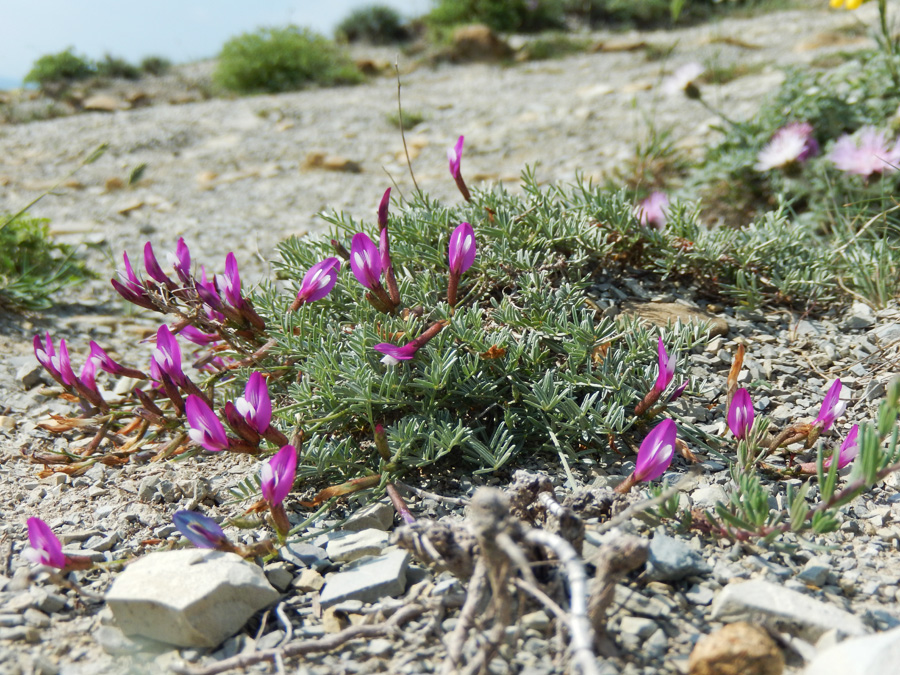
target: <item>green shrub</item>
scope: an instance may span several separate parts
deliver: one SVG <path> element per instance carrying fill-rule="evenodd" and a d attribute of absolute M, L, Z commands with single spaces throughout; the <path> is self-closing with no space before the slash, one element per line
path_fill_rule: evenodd
<path fill-rule="evenodd" d="M 110 78 L 118 78 L 132 80 L 139 79 L 141 73 L 140 69 L 124 59 L 105 53 L 104 58 L 96 62 L 95 69 L 98 76 Z"/>
<path fill-rule="evenodd" d="M 339 24 L 335 32 L 337 37 L 348 42 L 364 41 L 373 44 L 393 44 L 408 39 L 410 35 L 399 13 L 389 6 L 377 5 L 372 5 L 354 10 Z"/>
<path fill-rule="evenodd" d="M 76 258 L 71 247 L 54 242 L 50 239 L 47 220 L 21 216 L 1 226 L 7 221 L 7 217 L 0 217 L 0 306 L 34 309 L 46 308 L 52 304 L 51 296 L 59 290 L 79 283 L 92 276 L 82 262 Z"/>
<path fill-rule="evenodd" d="M 558 0 L 538 0 L 534 2 L 527 0 L 436 0 L 435 5 L 427 17 L 432 26 L 443 26 L 474 23 L 482 23 L 499 32 L 534 32 L 564 28 L 564 16 L 562 3 Z"/>
<path fill-rule="evenodd" d="M 591 25 L 602 25 L 615 24 L 627 26 L 650 27 L 668 25 L 674 22 L 697 21 L 741 9 L 760 9 L 768 5 L 777 6 L 786 4 L 787 0 L 563 0 L 564 11 L 566 15 L 578 18 Z"/>
<path fill-rule="evenodd" d="M 268 92 L 274 93 L 301 89 L 311 84 L 329 85 L 355 83 L 362 80 L 362 75 L 345 54 L 330 40 L 308 29 L 292 26 L 282 28 L 263 28 L 251 33 L 244 33 L 226 42 L 219 56 L 218 65 L 214 76 L 216 83 L 228 90 L 243 94 Z"/>
<path fill-rule="evenodd" d="M 157 76 L 165 75 L 171 68 L 171 61 L 161 56 L 147 56 L 141 60 L 139 66 L 141 71 L 148 75 Z"/>
<path fill-rule="evenodd" d="M 95 67 L 86 59 L 73 53 L 71 46 L 62 52 L 42 56 L 35 61 L 31 69 L 24 78 L 24 82 L 37 84 L 43 87 L 53 84 L 66 83 L 87 79 L 95 74 Z"/>

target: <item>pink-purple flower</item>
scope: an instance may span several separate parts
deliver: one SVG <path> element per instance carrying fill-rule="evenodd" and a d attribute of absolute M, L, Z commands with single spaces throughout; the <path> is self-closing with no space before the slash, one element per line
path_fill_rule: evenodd
<path fill-rule="evenodd" d="M 460 135 L 455 145 L 449 148 L 447 153 L 450 173 L 454 179 L 458 179 L 461 174 L 461 163 L 464 140 L 464 136 Z"/>
<path fill-rule="evenodd" d="M 461 172 L 461 163 L 464 140 L 464 136 L 460 136 L 455 145 L 449 148 L 447 153 L 450 172 L 459 190 L 466 201 L 471 201 L 471 196 L 463 178 Z"/>
<path fill-rule="evenodd" d="M 447 299 L 449 307 L 455 307 L 457 300 L 458 285 L 461 275 L 470 268 L 474 261 L 476 254 L 476 243 L 473 228 L 468 222 L 464 222 L 456 227 L 450 238 L 448 254 L 450 272 L 448 282 Z"/>
<path fill-rule="evenodd" d="M 444 321 L 436 321 L 418 337 L 402 346 L 398 346 L 387 343 L 381 343 L 374 346 L 374 349 L 384 354 L 381 362 L 388 366 L 394 366 L 405 360 L 411 360 L 419 349 L 440 332 L 448 323 Z"/>
<path fill-rule="evenodd" d="M 296 448 L 292 445 L 285 445 L 267 462 L 263 466 L 261 472 L 261 489 L 263 497 L 270 505 L 282 504 L 292 488 L 296 474 L 297 458 Z"/>
<path fill-rule="evenodd" d="M 390 201 L 391 188 L 389 186 L 384 193 L 379 205 L 377 212 L 379 228 L 382 230 L 387 227 L 388 221 L 388 212 Z"/>
<path fill-rule="evenodd" d="M 382 261 L 378 249 L 366 233 L 356 233 L 351 242 L 351 253 L 350 262 L 353 273 L 361 285 L 372 290 L 381 286 L 380 281 L 382 269 Z"/>
<path fill-rule="evenodd" d="M 168 258 L 180 280 L 186 284 L 190 283 L 192 279 L 191 272 L 191 257 L 189 249 L 182 236 L 177 241 L 176 249 L 174 255 L 169 252 Z"/>
<path fill-rule="evenodd" d="M 67 557 L 62 550 L 62 544 L 45 522 L 39 518 L 33 517 L 27 520 L 28 533 L 30 547 L 24 550 L 22 554 L 30 562 L 64 570 L 68 563 Z"/>
<path fill-rule="evenodd" d="M 330 257 L 312 266 L 305 275 L 291 309 L 322 299 L 327 296 L 335 286 L 341 262 L 335 257 Z"/>
<path fill-rule="evenodd" d="M 853 136 L 846 134 L 836 141 L 827 157 L 839 170 L 868 178 L 876 173 L 887 173 L 896 171 L 900 163 L 900 142 L 890 139 L 886 131 L 881 131 L 872 126 L 864 126 Z"/>
<path fill-rule="evenodd" d="M 669 356 L 664 346 L 661 336 L 658 340 L 658 376 L 654 386 L 661 394 L 668 386 L 674 377 L 674 373 L 676 364 L 676 359 Z"/>
<path fill-rule="evenodd" d="M 229 252 L 226 257 L 225 273 L 222 275 L 224 290 L 224 294 L 227 301 L 232 307 L 239 311 L 244 308 L 245 302 L 241 294 L 241 281 L 235 255 L 233 252 Z"/>
<path fill-rule="evenodd" d="M 757 162 L 754 168 L 758 171 L 765 171 L 776 168 L 783 168 L 802 163 L 819 153 L 819 144 L 813 136 L 813 126 L 807 122 L 792 122 L 777 130 L 768 143 L 762 148 L 757 157 Z"/>
<path fill-rule="evenodd" d="M 634 215 L 639 221 L 642 226 L 651 226 L 661 230 L 665 225 L 667 221 L 667 212 L 670 202 L 668 197 L 664 192 L 658 191 L 654 191 L 634 208 Z"/>
<path fill-rule="evenodd" d="M 46 332 L 46 344 L 42 341 L 39 335 L 35 335 L 33 342 L 34 352 L 38 361 L 56 381 L 65 387 L 73 387 L 75 376 L 70 364 L 68 351 L 64 339 L 60 339 L 59 354 L 55 349 L 49 332 Z"/>
<path fill-rule="evenodd" d="M 89 359 L 95 361 L 101 370 L 116 376 L 125 377 L 131 377 L 137 379 L 145 379 L 146 375 L 141 371 L 123 366 L 111 358 L 95 341 L 91 341 Z"/>
<path fill-rule="evenodd" d="M 842 469 L 852 463 L 859 453 L 859 442 L 858 440 L 859 426 L 855 424 L 849 431 L 847 436 L 841 445 L 838 454 L 838 470 Z M 832 457 L 825 458 L 824 466 L 827 470 L 832 464 Z"/>
<path fill-rule="evenodd" d="M 848 404 L 840 399 L 840 394 L 842 386 L 840 379 L 836 379 L 829 389 L 824 398 L 819 414 L 814 422 L 814 426 L 820 427 L 822 431 L 827 431 L 831 427 L 835 420 L 843 414 Z"/>
<path fill-rule="evenodd" d="M 206 402 L 199 396 L 191 394 L 187 398 L 185 404 L 185 413 L 190 428 L 188 432 L 190 438 L 195 442 L 211 452 L 220 451 L 229 448 L 229 441 L 222 423 Z"/>
<path fill-rule="evenodd" d="M 671 464 L 675 451 L 677 431 L 676 423 L 669 418 L 659 423 L 645 438 L 641 444 L 638 452 L 635 469 L 633 474 L 635 481 L 644 482 L 653 480 L 661 476 Z"/>
<path fill-rule="evenodd" d="M 181 385 L 185 382 L 186 377 L 182 369 L 182 359 L 181 350 L 177 340 L 166 324 L 162 324 L 157 332 L 156 346 L 152 353 L 151 360 L 151 376 L 161 382 L 161 376 L 166 375 L 176 384 Z"/>
<path fill-rule="evenodd" d="M 260 372 L 256 371 L 251 374 L 245 387 L 245 395 L 235 400 L 234 404 L 237 411 L 252 428 L 260 434 L 264 434 L 270 424 L 272 416 L 272 407 L 270 397 L 265 379 Z"/>
<path fill-rule="evenodd" d="M 123 252 L 123 257 L 125 268 L 125 273 L 120 272 L 118 273 L 123 282 L 116 279 L 111 279 L 111 284 L 116 291 L 126 300 L 132 303 L 150 310 L 156 310 L 155 306 L 149 298 L 147 291 L 142 281 L 138 279 L 132 268 L 127 252 Z"/>
<path fill-rule="evenodd" d="M 195 512 L 186 510 L 179 510 L 173 516 L 173 521 L 177 529 L 192 543 L 198 548 L 231 550 L 233 547 L 221 527 L 211 518 Z"/>
<path fill-rule="evenodd" d="M 160 266 L 154 253 L 151 242 L 147 241 L 144 247 L 144 259 L 145 269 L 149 277 L 171 289 L 178 287 L 163 271 Z"/>
<path fill-rule="evenodd" d="M 732 433 L 737 439 L 744 440 L 748 437 L 753 425 L 755 414 L 751 398 L 748 392 L 745 388 L 740 388 L 735 391 L 727 416 L 727 424 Z"/>
<path fill-rule="evenodd" d="M 455 229 L 450 238 L 448 255 L 450 271 L 454 274 L 460 275 L 469 269 L 473 263 L 476 255 L 476 245 L 474 232 L 472 226 L 467 222 L 462 222 Z"/>

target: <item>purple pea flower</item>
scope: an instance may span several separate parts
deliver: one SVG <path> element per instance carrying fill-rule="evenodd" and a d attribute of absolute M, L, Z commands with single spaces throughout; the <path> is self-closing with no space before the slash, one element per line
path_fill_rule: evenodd
<path fill-rule="evenodd" d="M 257 371 L 251 374 L 245 387 L 245 395 L 235 400 L 234 404 L 237 411 L 256 432 L 262 435 L 269 427 L 272 416 L 272 405 L 266 382 L 261 373 Z"/>
<path fill-rule="evenodd" d="M 137 379 L 146 379 L 146 375 L 141 371 L 135 369 L 124 367 L 112 359 L 95 341 L 91 341 L 89 359 L 96 361 L 100 369 L 115 376 L 126 377 L 131 377 Z"/>
<path fill-rule="evenodd" d="M 670 202 L 668 197 L 664 192 L 658 191 L 654 191 L 645 199 L 640 202 L 634 209 L 633 214 L 639 221 L 642 226 L 652 226 L 661 231 L 667 222 L 667 212 Z"/>
<path fill-rule="evenodd" d="M 229 448 L 229 440 L 221 422 L 206 402 L 199 396 L 192 394 L 187 397 L 185 404 L 185 412 L 190 429 L 188 433 L 191 439 L 206 449 L 215 452 Z"/>
<path fill-rule="evenodd" d="M 169 259 L 176 273 L 181 281 L 186 284 L 191 283 L 191 257 L 189 249 L 182 236 L 177 241 L 176 249 L 174 255 L 169 253 Z"/>
<path fill-rule="evenodd" d="M 224 293 L 227 301 L 234 308 L 239 311 L 244 308 L 245 302 L 241 294 L 241 281 L 235 255 L 233 252 L 229 252 L 226 257 L 225 272 L 223 278 Z"/>
<path fill-rule="evenodd" d="M 138 279 L 132 268 L 127 252 L 123 252 L 125 271 L 124 276 L 120 271 L 119 274 L 124 281 L 123 283 L 116 279 L 111 279 L 111 284 L 116 291 L 126 300 L 136 305 L 152 310 L 156 310 L 156 307 L 150 299 L 144 284 Z"/>
<path fill-rule="evenodd" d="M 198 548 L 224 550 L 228 551 L 233 550 L 233 546 L 228 539 L 221 527 L 211 518 L 195 512 L 186 510 L 179 510 L 173 516 L 173 522 L 180 533 Z"/>
<path fill-rule="evenodd" d="M 27 521 L 30 548 L 24 549 L 22 556 L 31 562 L 63 570 L 69 562 L 67 557 L 62 550 L 62 544 L 45 522 L 39 518 L 31 517 Z"/>
<path fill-rule="evenodd" d="M 470 268 L 474 261 L 476 253 L 476 242 L 473 228 L 468 222 L 464 222 L 456 227 L 450 238 L 448 253 L 450 275 L 448 282 L 448 304 L 452 307 L 456 306 L 458 285 L 461 275 Z"/>
<path fill-rule="evenodd" d="M 64 339 L 60 340 L 59 354 L 56 353 L 50 333 L 46 332 L 46 343 L 42 342 L 39 335 L 35 336 L 33 342 L 35 356 L 39 362 L 58 383 L 68 388 L 74 384 L 75 376 L 70 364 L 68 352 Z"/>
<path fill-rule="evenodd" d="M 335 286 L 340 266 L 338 258 L 330 257 L 312 266 L 305 275 L 291 309 L 293 312 L 301 306 L 321 299 L 328 295 Z"/>
<path fill-rule="evenodd" d="M 843 414 L 847 406 L 846 402 L 840 400 L 840 394 L 842 386 L 840 379 L 836 379 L 829 389 L 825 396 L 819 413 L 813 424 L 814 427 L 819 427 L 821 431 L 825 431 L 829 430 L 835 420 Z"/>
<path fill-rule="evenodd" d="M 181 350 L 177 340 L 165 323 L 157 330 L 156 348 L 152 351 L 151 364 L 151 374 L 156 380 L 161 380 L 161 375 L 167 375 L 176 384 L 183 385 L 187 378 L 183 372 Z"/>
<path fill-rule="evenodd" d="M 411 360 L 420 346 L 415 343 L 415 341 L 412 341 L 403 346 L 398 346 L 387 343 L 379 343 L 374 346 L 375 350 L 381 352 L 385 356 L 380 360 L 386 365 L 393 366 L 404 360 Z"/>
<path fill-rule="evenodd" d="M 842 469 L 849 465 L 856 458 L 859 453 L 859 442 L 858 440 L 859 426 L 854 424 L 840 447 L 838 454 L 838 470 Z M 832 462 L 832 457 L 825 458 L 824 466 L 826 469 L 830 467 Z"/>
<path fill-rule="evenodd" d="M 676 363 L 676 359 L 669 356 L 664 346 L 661 336 L 658 340 L 658 376 L 654 387 L 658 389 L 662 393 L 671 382 L 674 376 L 674 372 Z"/>
<path fill-rule="evenodd" d="M 377 211 L 379 227 L 382 230 L 387 227 L 388 221 L 388 212 L 390 201 L 391 188 L 390 187 L 385 190 Z"/>
<path fill-rule="evenodd" d="M 154 280 L 164 285 L 171 290 L 178 287 L 162 270 L 153 251 L 152 245 L 149 241 L 145 243 L 144 252 L 144 263 L 147 274 Z"/>
<path fill-rule="evenodd" d="M 353 273 L 361 285 L 372 290 L 380 286 L 380 278 L 382 270 L 382 262 L 380 254 L 377 248 L 370 238 L 364 233 L 356 233 L 351 242 L 351 255 L 350 262 Z"/>
<path fill-rule="evenodd" d="M 205 333 L 193 326 L 189 325 L 183 328 L 178 334 L 193 343 L 202 346 L 208 345 L 220 341 L 220 335 L 212 333 Z"/>
<path fill-rule="evenodd" d="M 728 426 L 736 439 L 745 440 L 749 434 L 753 425 L 755 415 L 753 405 L 748 391 L 744 388 L 738 388 L 734 395 L 728 412 L 727 419 Z"/>
<path fill-rule="evenodd" d="M 401 361 L 406 360 L 410 360 L 414 357 L 416 352 L 443 329 L 448 323 L 444 321 L 436 321 L 418 337 L 401 347 L 387 343 L 381 343 L 374 346 L 374 349 L 384 354 L 381 362 L 388 366 L 395 366 Z"/>
<path fill-rule="evenodd" d="M 261 473 L 261 489 L 263 497 L 270 505 L 281 505 L 292 489 L 296 473 L 297 459 L 296 448 L 292 445 L 285 445 L 262 466 Z"/>
<path fill-rule="evenodd" d="M 644 482 L 653 480 L 661 476 L 669 466 L 674 456 L 676 442 L 677 428 L 676 423 L 670 419 L 666 419 L 656 426 L 643 441 L 638 452 L 634 474 L 636 480 Z"/>
<path fill-rule="evenodd" d="M 455 145 L 448 149 L 448 158 L 450 173 L 456 183 L 459 190 L 466 201 L 471 201 L 471 196 L 463 178 L 461 174 L 461 162 L 464 140 L 464 136 L 460 136 Z"/>
<path fill-rule="evenodd" d="M 636 466 L 632 474 L 615 489 L 620 493 L 628 493 L 637 482 L 646 482 L 654 480 L 662 475 L 670 465 L 674 456 L 676 445 L 677 427 L 674 421 L 669 418 L 661 422 L 645 437 L 639 449 L 636 461 Z"/>
<path fill-rule="evenodd" d="M 352 271 L 360 284 L 371 290 L 374 295 L 367 294 L 367 300 L 380 311 L 391 313 L 397 306 L 382 285 L 380 281 L 383 266 L 381 253 L 366 233 L 356 233 L 351 242 L 350 262 Z"/>
<path fill-rule="evenodd" d="M 460 275 L 469 269 L 474 261 L 476 253 L 476 245 L 474 233 L 472 226 L 467 222 L 462 222 L 453 232 L 450 239 L 448 256 L 449 258 L 449 265 L 451 272 Z"/>

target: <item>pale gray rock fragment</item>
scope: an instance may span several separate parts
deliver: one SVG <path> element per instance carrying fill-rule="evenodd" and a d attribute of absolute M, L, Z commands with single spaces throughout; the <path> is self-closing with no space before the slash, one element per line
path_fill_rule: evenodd
<path fill-rule="evenodd" d="M 802 675 L 870 675 L 896 673 L 900 662 L 900 627 L 889 631 L 865 637 L 849 639 L 821 651 L 805 669 Z"/>
<path fill-rule="evenodd" d="M 366 602 L 374 602 L 385 596 L 398 596 L 406 589 L 406 573 L 409 561 L 409 553 L 399 549 L 394 549 L 378 557 L 368 557 L 346 565 L 341 572 L 329 577 L 321 591 L 320 600 L 322 607 L 328 607 L 344 601 L 354 599 Z"/>
<path fill-rule="evenodd" d="M 834 629 L 848 636 L 860 636 L 869 632 L 861 620 L 849 613 L 799 592 L 762 580 L 753 580 L 748 582 L 730 584 L 721 590 L 713 603 L 711 617 L 716 620 L 730 622 L 743 620 L 762 623 L 781 631 L 787 632 L 812 642 L 829 630 Z"/>
<path fill-rule="evenodd" d="M 269 584 L 260 568 L 245 561 L 236 554 L 209 550 L 186 549 L 151 553 L 127 566 L 111 586 L 106 599 L 119 628 L 127 635 L 141 635 L 162 642 L 185 647 L 214 647 L 241 628 L 254 613 L 277 600 L 280 594 Z"/>

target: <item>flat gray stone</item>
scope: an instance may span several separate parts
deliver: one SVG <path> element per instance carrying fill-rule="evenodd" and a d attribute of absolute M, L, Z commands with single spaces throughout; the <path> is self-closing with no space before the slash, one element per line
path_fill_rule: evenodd
<path fill-rule="evenodd" d="M 728 622 L 744 620 L 762 623 L 781 631 L 787 632 L 810 642 L 814 642 L 828 630 L 834 629 L 846 636 L 862 636 L 868 632 L 867 627 L 856 616 L 799 592 L 762 580 L 754 580 L 745 582 L 729 584 L 720 591 L 713 603 L 711 615 L 713 619 Z"/>
<path fill-rule="evenodd" d="M 819 561 L 814 558 L 808 561 L 797 575 L 797 579 L 805 583 L 818 587 L 822 587 L 827 582 L 830 571 L 831 572 L 832 566 Z"/>
<path fill-rule="evenodd" d="M 803 675 L 870 675 L 896 673 L 900 662 L 900 627 L 889 631 L 865 637 L 849 639 L 822 651 L 816 656 L 803 672 Z"/>
<path fill-rule="evenodd" d="M 367 556 L 380 554 L 388 545 L 388 534 L 383 531 L 370 528 L 356 532 L 352 532 L 330 539 L 325 548 L 328 558 L 335 562 L 349 562 Z"/>
<path fill-rule="evenodd" d="M 260 568 L 245 561 L 237 554 L 201 549 L 186 549 L 151 553 L 131 564 L 117 577 L 107 594 L 106 599 L 119 628 L 127 635 L 139 635 L 170 644 L 187 647 L 214 647 L 241 628 L 255 612 L 276 601 L 281 596 L 269 584 Z"/>
<path fill-rule="evenodd" d="M 283 561 L 289 562 L 299 567 L 313 567 L 327 565 L 328 561 L 325 549 L 311 544 L 301 543 L 289 543 L 279 549 L 279 555 Z"/>
<path fill-rule="evenodd" d="M 31 364 L 27 363 L 18 368 L 15 378 L 19 381 L 26 390 L 31 389 L 43 383 L 43 368 L 38 364 Z"/>
<path fill-rule="evenodd" d="M 368 529 L 373 529 L 383 531 L 387 531 L 391 529 L 394 519 L 394 509 L 390 504 L 379 501 L 368 505 L 359 510 L 355 513 L 346 521 L 342 527 L 343 530 L 352 531 L 360 531 Z"/>
<path fill-rule="evenodd" d="M 649 546 L 647 564 L 647 579 L 661 581 L 675 581 L 690 576 L 698 576 L 707 574 L 712 570 L 701 555 L 682 541 L 658 533 L 653 536 Z"/>
<path fill-rule="evenodd" d="M 380 556 L 362 559 L 344 566 L 343 571 L 329 577 L 321 591 L 320 602 L 322 607 L 328 607 L 347 600 L 359 600 L 363 602 L 374 602 L 385 596 L 397 596 L 404 592 L 406 584 L 406 573 L 410 557 L 408 552 L 398 549 L 393 549 Z"/>

